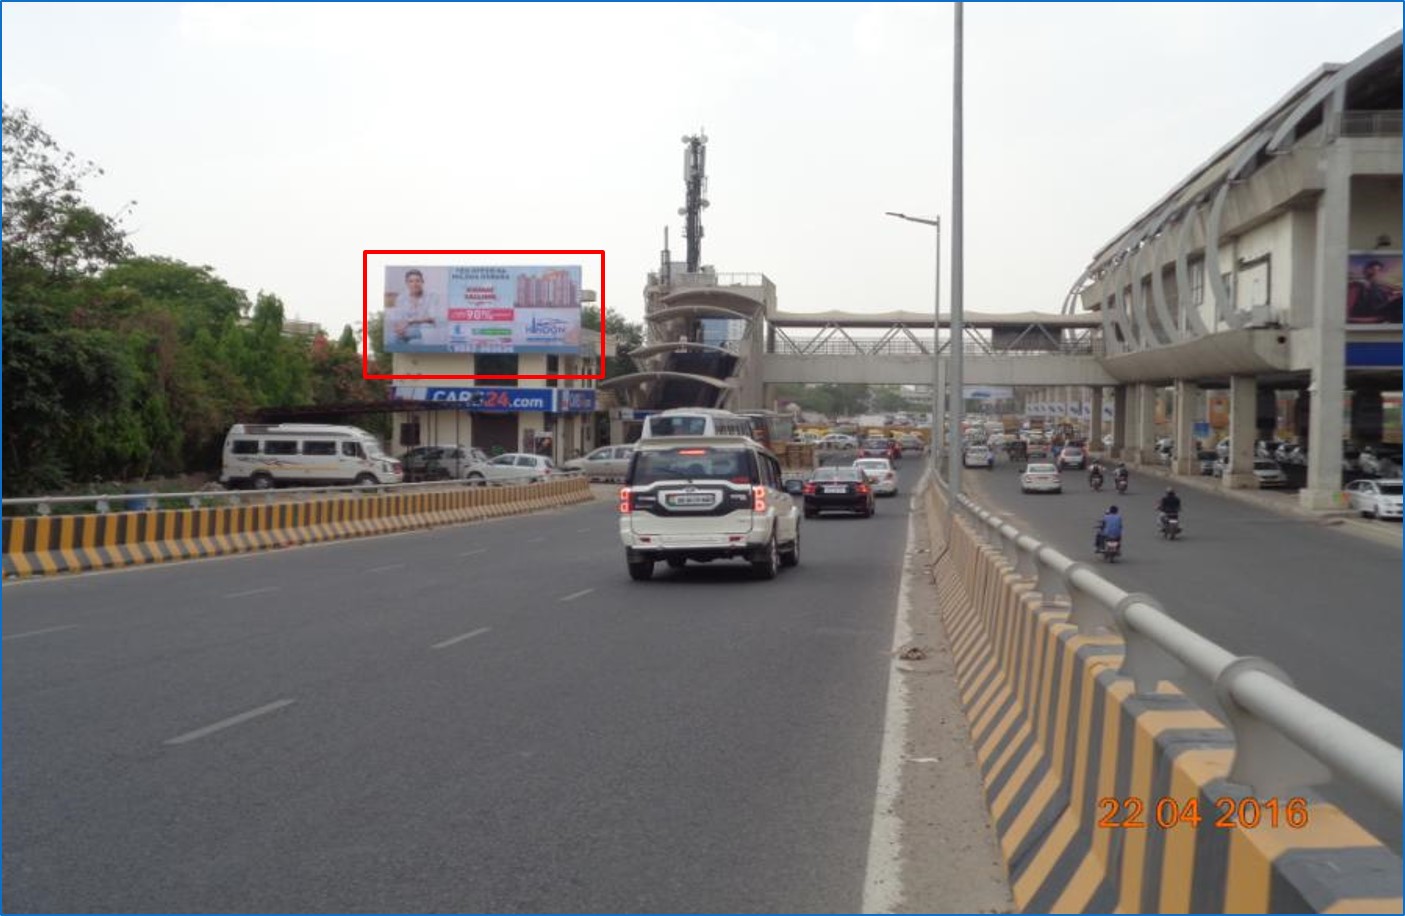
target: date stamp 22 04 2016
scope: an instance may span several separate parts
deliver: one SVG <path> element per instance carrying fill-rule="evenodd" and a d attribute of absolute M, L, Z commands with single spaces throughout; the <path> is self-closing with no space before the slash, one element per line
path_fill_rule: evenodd
<path fill-rule="evenodd" d="M 1213 810 L 1202 812 L 1199 798 L 1161 797 L 1153 800 L 1136 797 L 1103 797 L 1098 799 L 1098 807 L 1102 814 L 1097 823 L 1098 828 L 1136 829 L 1155 828 L 1166 830 L 1182 827 L 1197 828 L 1208 819 L 1214 828 L 1225 829 L 1289 828 L 1304 829 L 1309 823 L 1309 808 L 1307 800 L 1301 797 L 1259 799 L 1254 797 L 1235 798 L 1223 796 L 1213 799 Z"/>

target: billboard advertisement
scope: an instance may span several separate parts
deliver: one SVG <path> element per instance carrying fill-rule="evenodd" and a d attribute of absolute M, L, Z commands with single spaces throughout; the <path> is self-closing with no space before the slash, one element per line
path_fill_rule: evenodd
<path fill-rule="evenodd" d="M 461 408 L 477 412 L 512 412 L 535 411 L 550 412 L 554 407 L 555 388 L 495 387 L 438 387 L 396 386 L 392 393 L 392 400 L 404 400 L 455 403 Z"/>
<path fill-rule="evenodd" d="M 1346 316 L 1348 324 L 1402 324 L 1402 254 L 1376 251 L 1348 253 L 1348 277 L 1346 301 Z"/>
<path fill-rule="evenodd" d="M 581 267 L 575 266 L 427 266 L 400 265 L 385 268 L 384 309 L 385 350 L 392 353 L 497 354 L 578 354 L 581 336 L 580 315 Z"/>

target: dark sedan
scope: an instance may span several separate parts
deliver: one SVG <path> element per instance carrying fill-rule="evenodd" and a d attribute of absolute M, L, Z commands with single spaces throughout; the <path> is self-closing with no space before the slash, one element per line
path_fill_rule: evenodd
<path fill-rule="evenodd" d="M 860 467 L 824 467 L 816 470 L 812 478 L 803 485 L 804 517 L 813 518 L 823 511 L 843 511 L 854 512 L 866 518 L 873 515 L 875 506 L 872 488 L 864 471 Z"/>

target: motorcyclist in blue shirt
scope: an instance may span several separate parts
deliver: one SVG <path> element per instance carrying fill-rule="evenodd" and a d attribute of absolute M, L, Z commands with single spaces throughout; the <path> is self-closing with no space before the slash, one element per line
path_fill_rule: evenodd
<path fill-rule="evenodd" d="M 1101 520 L 1095 542 L 1095 550 L 1101 551 L 1107 538 L 1121 539 L 1123 531 L 1123 521 L 1117 506 L 1113 505 L 1107 511 Z"/>

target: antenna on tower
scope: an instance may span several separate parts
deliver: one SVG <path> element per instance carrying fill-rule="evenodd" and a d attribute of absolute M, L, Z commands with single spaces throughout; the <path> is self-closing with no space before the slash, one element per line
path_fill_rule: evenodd
<path fill-rule="evenodd" d="M 664 234 L 664 242 L 661 254 L 660 270 L 659 274 L 662 286 L 668 287 L 671 283 L 671 253 L 669 247 L 669 231 L 666 225 L 663 230 Z"/>
<path fill-rule="evenodd" d="M 704 197 L 706 190 L 705 153 L 707 138 L 700 128 L 699 134 L 682 137 L 682 142 L 686 144 L 684 172 L 686 194 L 685 207 L 678 211 L 685 219 L 684 233 L 686 242 L 686 271 L 695 274 L 699 269 L 701 258 L 701 241 L 704 233 L 701 218 L 701 211 L 710 205 Z"/>

